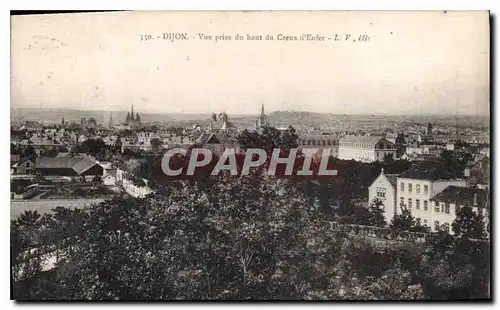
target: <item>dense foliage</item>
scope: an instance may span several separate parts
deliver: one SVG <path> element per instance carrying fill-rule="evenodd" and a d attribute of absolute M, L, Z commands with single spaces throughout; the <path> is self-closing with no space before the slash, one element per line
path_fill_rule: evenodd
<path fill-rule="evenodd" d="M 308 203 L 309 197 L 292 181 L 251 175 L 237 180 L 226 176 L 196 181 L 175 181 L 167 188 L 160 188 L 146 199 L 118 198 L 104 202 L 85 211 L 59 208 L 52 214 L 25 213 L 11 224 L 12 272 L 14 281 L 13 292 L 15 299 L 230 299 L 427 299 L 456 298 L 464 288 L 475 285 L 467 294 L 470 299 L 488 297 L 489 246 L 465 246 L 467 239 L 429 237 L 425 245 L 379 242 L 348 235 L 330 225 L 321 208 Z M 42 271 L 43 261 L 38 254 L 50 252 L 57 263 L 54 270 L 47 272 Z"/>

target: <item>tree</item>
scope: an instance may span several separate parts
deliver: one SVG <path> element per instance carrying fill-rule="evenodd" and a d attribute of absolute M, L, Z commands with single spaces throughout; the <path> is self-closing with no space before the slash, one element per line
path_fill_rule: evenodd
<path fill-rule="evenodd" d="M 360 292 L 361 298 L 371 300 L 413 300 L 424 299 L 425 297 L 424 293 L 420 285 L 413 285 L 411 275 L 408 271 L 403 268 L 398 258 L 394 265 L 388 270 L 383 273 L 382 276 L 366 286 Z"/>
<path fill-rule="evenodd" d="M 489 284 L 490 280 L 489 275 L 490 266 L 489 253 L 491 245 L 489 243 L 473 241 L 462 238 L 457 238 L 444 232 L 439 233 L 427 236 L 424 248 L 424 254 L 419 271 L 422 285 L 425 294 L 432 300 L 447 300 L 489 298 Z"/>
<path fill-rule="evenodd" d="M 450 178 L 456 178 L 463 177 L 464 171 L 466 166 L 473 160 L 473 156 L 470 152 L 466 151 L 455 151 L 443 150 L 440 155 L 439 168 L 439 172 L 444 175 L 446 175 Z"/>
<path fill-rule="evenodd" d="M 295 148 L 299 147 L 298 146 L 297 140 L 298 138 L 298 134 L 297 134 L 295 129 L 291 126 L 289 126 L 286 130 L 282 132 L 281 137 L 280 147 L 287 150 Z"/>
<path fill-rule="evenodd" d="M 387 225 L 384 214 L 383 205 L 384 207 L 383 203 L 380 199 L 376 198 L 372 201 L 372 202 L 369 207 L 370 218 L 369 221 L 371 226 L 384 227 Z"/>
<path fill-rule="evenodd" d="M 23 157 L 32 159 L 37 157 L 37 154 L 33 146 L 31 145 L 30 145 L 26 147 L 23 153 Z"/>
<path fill-rule="evenodd" d="M 371 226 L 384 227 L 386 223 L 382 207 L 381 209 L 382 203 L 379 199 L 376 199 L 367 207 L 355 204 L 347 203 L 343 205 L 337 210 L 337 214 L 341 223 L 362 225 L 367 226 Z"/>
<path fill-rule="evenodd" d="M 387 153 L 384 157 L 384 163 L 389 164 L 393 163 L 394 161 L 394 155 L 390 153 L 388 155 Z"/>
<path fill-rule="evenodd" d="M 390 224 L 390 228 L 395 230 L 402 231 L 410 231 L 415 225 L 415 219 L 411 214 L 410 210 L 406 208 L 402 208 L 401 210 L 402 210 L 401 214 L 395 214 Z"/>
<path fill-rule="evenodd" d="M 152 138 L 150 142 L 154 153 L 160 153 L 163 147 L 163 145 L 162 141 L 158 138 Z"/>
<path fill-rule="evenodd" d="M 245 150 L 251 148 L 262 148 L 263 144 L 261 136 L 255 131 L 249 131 L 245 129 L 237 138 L 239 144 L 241 148 Z"/>
<path fill-rule="evenodd" d="M 237 138 L 242 149 L 255 148 L 260 148 L 266 150 L 266 152 L 270 153 L 277 148 L 288 150 L 292 148 L 297 148 L 298 144 L 297 142 L 298 136 L 295 130 L 291 125 L 288 129 L 282 132 L 274 127 L 267 124 L 263 126 L 260 134 L 256 131 L 252 131 L 244 130 Z"/>
<path fill-rule="evenodd" d="M 461 207 L 456 211 L 456 217 L 452 225 L 452 229 L 456 237 L 465 238 L 479 239 L 483 239 L 486 237 L 485 224 L 484 217 L 479 213 L 474 212 L 471 207 L 467 206 Z"/>
<path fill-rule="evenodd" d="M 446 234 L 433 235 L 426 240 L 423 260 L 419 244 L 379 243 L 349 236 L 327 220 L 317 204 L 311 203 L 300 182 L 252 173 L 235 180 L 227 172 L 213 178 L 172 181 L 168 187 L 161 187 L 144 199 L 121 197 L 110 199 L 83 210 L 59 208 L 41 218 L 32 214 L 16 220 L 11 227 L 13 271 L 26 267 L 26 249 L 37 248 L 57 252 L 56 268 L 49 276 L 36 268 L 37 260 L 33 257 L 28 279 L 17 277 L 13 286 L 15 297 L 33 299 L 106 300 L 230 300 L 377 299 L 450 298 L 454 296 L 484 297 L 488 281 L 489 247 L 466 239 L 458 239 Z M 364 209 L 363 219 L 370 219 L 370 207 L 358 206 Z M 375 200 L 372 207 L 380 205 Z"/>
<path fill-rule="evenodd" d="M 104 153 L 107 148 L 106 144 L 105 143 L 102 139 L 98 138 L 99 139 L 88 139 L 83 142 L 79 145 L 77 146 L 76 151 L 76 152 L 81 153 L 86 153 L 95 156 L 98 154 L 100 154 Z"/>
<path fill-rule="evenodd" d="M 283 147 L 282 146 L 281 132 L 277 129 L 274 127 L 267 124 L 262 127 L 261 139 L 262 141 L 262 148 L 267 151 L 265 152 L 271 153 L 274 149 Z"/>

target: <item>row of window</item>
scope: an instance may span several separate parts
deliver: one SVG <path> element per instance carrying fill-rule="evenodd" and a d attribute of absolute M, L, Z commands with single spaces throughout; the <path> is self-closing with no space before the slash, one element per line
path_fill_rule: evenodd
<path fill-rule="evenodd" d="M 449 203 L 442 204 L 440 209 L 439 203 L 435 201 L 435 207 L 434 211 L 437 212 L 442 212 L 448 214 L 450 213 L 450 207 Z M 421 206 L 421 203 L 420 199 L 415 199 L 415 202 L 416 210 L 420 210 Z M 427 212 L 429 205 L 427 200 L 423 200 L 423 210 Z M 412 209 L 413 207 L 413 202 L 412 198 L 408 198 L 407 208 Z M 404 197 L 400 197 L 400 204 L 405 206 L 405 202 Z"/>
<path fill-rule="evenodd" d="M 386 196 L 386 190 L 385 188 L 377 187 L 376 190 L 377 191 L 376 196 L 379 198 L 385 198 Z"/>
<path fill-rule="evenodd" d="M 370 144 L 351 142 L 343 142 L 339 145 L 342 147 L 348 147 L 348 148 L 352 147 L 360 149 L 371 149 L 371 150 L 375 149 L 375 145 L 374 144 Z"/>
<path fill-rule="evenodd" d="M 403 192 L 405 191 L 405 184 L 406 183 L 402 182 L 400 184 L 400 191 Z M 421 189 L 420 186 L 420 184 L 416 184 L 415 189 L 417 194 L 419 194 Z M 412 192 L 413 188 L 412 183 L 408 183 L 408 192 Z M 428 194 L 428 189 L 429 191 L 428 185 L 424 185 L 424 194 Z"/>
<path fill-rule="evenodd" d="M 448 214 L 450 213 L 450 207 L 449 203 L 445 203 L 441 205 L 441 207 L 440 209 L 439 202 L 435 201 L 435 212 L 442 212 Z"/>
<path fill-rule="evenodd" d="M 338 144 L 334 141 L 326 140 L 301 140 L 301 145 L 311 145 L 316 146 L 314 145 L 322 146 L 320 145 L 326 146 L 326 145 L 330 146 L 332 145 L 336 145 Z"/>

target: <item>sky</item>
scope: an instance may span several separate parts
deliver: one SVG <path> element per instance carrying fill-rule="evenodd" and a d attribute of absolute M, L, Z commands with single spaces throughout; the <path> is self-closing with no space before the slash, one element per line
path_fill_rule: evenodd
<path fill-rule="evenodd" d="M 307 111 L 339 114 L 442 115 L 489 115 L 489 40 L 489 16 L 487 11 L 449 12 L 413 11 L 345 12 L 306 12 L 127 12 L 13 16 L 11 20 L 11 107 L 56 108 L 94 110 L 129 110 L 132 103 L 135 111 L 146 113 L 208 113 L 224 111 L 229 114 L 258 114 L 262 103 L 267 111 Z M 277 35 L 296 36 L 307 33 L 328 38 L 337 34 L 342 41 L 285 41 L 277 39 Z M 189 39 L 171 42 L 161 39 L 162 33 L 187 33 Z M 234 40 L 236 35 L 273 35 L 275 40 Z M 215 36 L 233 36 L 231 41 L 199 40 L 200 33 Z M 371 38 L 368 42 L 355 42 L 351 40 L 365 34 Z M 141 41 L 141 35 L 152 35 L 153 40 Z"/>

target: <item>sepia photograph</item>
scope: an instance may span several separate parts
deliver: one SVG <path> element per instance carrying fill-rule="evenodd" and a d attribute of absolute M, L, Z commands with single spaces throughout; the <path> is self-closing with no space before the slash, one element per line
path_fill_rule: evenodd
<path fill-rule="evenodd" d="M 490 11 L 133 11 L 34 13 L 10 12 L 10 295 L 14 301 L 422 301 L 491 301 L 491 168 Z"/>

